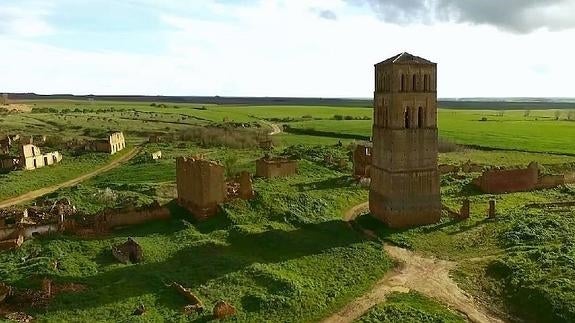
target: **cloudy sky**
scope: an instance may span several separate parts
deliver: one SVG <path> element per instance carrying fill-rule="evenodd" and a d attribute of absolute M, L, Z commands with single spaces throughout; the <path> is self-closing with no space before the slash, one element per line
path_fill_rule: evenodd
<path fill-rule="evenodd" d="M 373 64 L 405 50 L 439 63 L 439 97 L 494 97 L 498 96 L 553 97 L 575 97 L 575 0 L 81 0 L 0 0 L 0 92 L 34 92 L 38 93 L 257 96 L 340 97 L 371 97 L 373 89 Z"/>

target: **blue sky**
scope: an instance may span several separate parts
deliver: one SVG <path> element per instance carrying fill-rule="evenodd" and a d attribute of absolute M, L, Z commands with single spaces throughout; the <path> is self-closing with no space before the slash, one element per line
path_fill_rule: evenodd
<path fill-rule="evenodd" d="M 439 95 L 443 97 L 524 96 L 575 97 L 571 79 L 575 72 L 573 41 L 575 37 L 575 0 L 379 0 L 40 0 L 0 0 L 0 58 L 3 62 L 0 92 L 100 94 L 352 97 L 371 97 L 373 90 L 373 64 L 403 50 L 439 62 Z"/>

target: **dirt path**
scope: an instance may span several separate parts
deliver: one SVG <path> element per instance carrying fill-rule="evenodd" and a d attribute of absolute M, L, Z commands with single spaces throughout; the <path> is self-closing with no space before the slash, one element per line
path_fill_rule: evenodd
<path fill-rule="evenodd" d="M 451 278 L 449 273 L 458 263 L 423 257 L 406 249 L 384 244 L 385 251 L 400 265 L 375 284 L 372 290 L 349 303 L 341 310 L 322 322 L 329 323 L 335 323 L 352 322 L 368 311 L 372 307 L 384 301 L 387 295 L 393 292 L 407 292 L 414 290 L 439 301 L 449 307 L 464 314 L 472 322 L 504 322 L 492 314 L 482 305 L 461 289 Z M 345 213 L 344 219 L 349 222 L 364 212 L 368 207 L 368 203 L 363 203 L 352 208 Z M 367 235 L 374 236 L 372 232 L 364 230 Z"/>
<path fill-rule="evenodd" d="M 22 195 L 5 200 L 0 202 L 0 208 L 4 208 L 23 203 L 42 196 L 53 192 L 59 189 L 76 185 L 93 177 L 102 173 L 106 172 L 119 166 L 132 158 L 139 152 L 140 148 L 134 147 L 127 153 L 119 158 L 114 160 L 108 164 L 97 169 L 91 172 L 59 184 L 26 193 Z"/>
<path fill-rule="evenodd" d="M 263 123 L 273 129 L 272 130 L 270 133 L 267 133 L 271 136 L 273 136 L 281 133 L 282 131 L 282 129 L 276 124 L 269 122 L 265 120 L 259 120 Z"/>

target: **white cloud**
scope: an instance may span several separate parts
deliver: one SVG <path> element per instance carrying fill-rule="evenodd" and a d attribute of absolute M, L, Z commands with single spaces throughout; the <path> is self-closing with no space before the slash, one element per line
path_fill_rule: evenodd
<path fill-rule="evenodd" d="M 439 63 L 439 95 L 445 97 L 484 96 L 574 96 L 569 78 L 575 73 L 575 64 L 569 64 L 571 49 L 566 39 L 575 39 L 575 31 L 550 32 L 544 31 L 523 35 L 504 33 L 493 27 L 445 23 L 430 25 L 415 24 L 408 27 L 382 22 L 369 11 L 362 12 L 340 0 L 267 0 L 243 6 L 212 2 L 201 7 L 205 14 L 201 18 L 188 13 L 158 12 L 159 19 L 167 28 L 163 33 L 164 44 L 148 44 L 161 47 L 160 54 L 150 55 L 114 52 L 88 52 L 47 46 L 21 37 L 0 36 L 3 46 L 0 57 L 4 63 L 2 73 L 10 78 L 0 78 L 0 90 L 17 92 L 104 94 L 283 96 L 371 97 L 373 89 L 373 64 L 402 51 L 408 51 Z M 318 14 L 318 10 L 329 10 L 337 14 L 337 20 L 323 19 Z"/>
<path fill-rule="evenodd" d="M 34 37 L 43 36 L 54 33 L 55 29 L 46 21 L 46 17 L 51 13 L 51 6 L 48 4 L 36 1 L 24 1 L 17 4 L 0 4 L 0 35 L 6 35 L 12 37 Z"/>

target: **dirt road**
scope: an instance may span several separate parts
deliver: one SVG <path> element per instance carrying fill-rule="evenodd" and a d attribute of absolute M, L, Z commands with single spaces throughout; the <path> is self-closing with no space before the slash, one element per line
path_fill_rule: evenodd
<path fill-rule="evenodd" d="M 335 323 L 352 322 L 368 311 L 372 307 L 385 301 L 386 296 L 393 292 L 407 292 L 414 290 L 436 300 L 453 309 L 463 314 L 472 322 L 504 322 L 492 314 L 481 304 L 460 288 L 451 278 L 449 273 L 458 263 L 423 257 L 406 249 L 384 244 L 384 248 L 388 255 L 401 265 L 378 281 L 371 291 L 347 304 L 344 308 L 323 321 L 327 323 Z M 363 203 L 352 208 L 345 213 L 344 219 L 349 222 L 359 215 L 365 212 L 368 207 L 368 203 Z M 374 236 L 372 232 L 364 230 L 367 235 Z"/>
<path fill-rule="evenodd" d="M 76 185 L 95 176 L 115 168 L 134 157 L 139 152 L 139 148 L 132 148 L 129 152 L 119 158 L 114 160 L 108 164 L 97 169 L 91 172 L 65 182 L 55 185 L 26 193 L 22 195 L 2 201 L 0 201 L 0 208 L 4 208 L 26 202 L 42 196 L 53 192 L 59 189 Z"/>
<path fill-rule="evenodd" d="M 278 134 L 282 132 L 282 130 L 279 125 L 263 120 L 259 120 L 263 123 L 273 129 L 272 130 L 270 133 L 267 133 L 271 136 L 273 136 Z"/>

